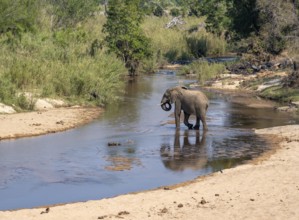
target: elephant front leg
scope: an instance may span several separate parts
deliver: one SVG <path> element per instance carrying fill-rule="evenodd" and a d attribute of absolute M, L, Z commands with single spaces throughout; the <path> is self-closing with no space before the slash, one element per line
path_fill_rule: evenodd
<path fill-rule="evenodd" d="M 185 112 L 184 113 L 184 124 L 190 129 L 194 128 L 193 127 L 193 124 L 191 124 L 187 121 L 189 120 L 190 114 L 189 114 Z"/>
<path fill-rule="evenodd" d="M 181 110 L 181 106 L 180 102 L 178 103 L 177 101 L 175 104 L 175 119 L 176 129 L 179 129 L 180 127 L 180 118 Z"/>

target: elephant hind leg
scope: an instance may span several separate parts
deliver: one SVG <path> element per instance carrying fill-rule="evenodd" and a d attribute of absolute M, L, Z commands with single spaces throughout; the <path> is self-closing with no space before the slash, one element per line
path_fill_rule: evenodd
<path fill-rule="evenodd" d="M 203 115 L 201 116 L 201 120 L 203 124 L 203 128 L 206 132 L 208 129 L 206 122 L 206 117 L 207 116 Z"/>
<path fill-rule="evenodd" d="M 200 122 L 201 118 L 200 116 L 196 116 L 196 123 L 194 127 L 195 130 L 199 130 L 200 126 Z"/>
<path fill-rule="evenodd" d="M 189 114 L 185 112 L 184 113 L 184 124 L 190 129 L 191 129 L 193 128 L 193 124 L 190 124 L 188 120 L 189 120 L 190 114 Z"/>

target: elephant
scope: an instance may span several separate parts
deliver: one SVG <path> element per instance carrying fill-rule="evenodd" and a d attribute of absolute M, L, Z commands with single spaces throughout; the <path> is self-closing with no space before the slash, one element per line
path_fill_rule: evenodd
<path fill-rule="evenodd" d="M 179 129 L 180 125 L 180 116 L 182 109 L 184 113 L 184 123 L 189 129 L 193 129 L 198 130 L 200 127 L 200 121 L 202 121 L 203 126 L 203 130 L 207 131 L 208 129 L 206 122 L 206 113 L 209 105 L 209 101 L 205 94 L 200 91 L 196 90 L 190 90 L 185 87 L 178 86 L 171 88 L 167 89 L 163 95 L 162 99 L 160 104 L 162 109 L 165 111 L 170 111 L 172 107 L 171 104 L 175 103 L 175 109 L 174 111 L 175 115 L 175 119 L 176 129 Z M 189 119 L 190 115 L 196 115 L 196 123 L 194 127 L 189 123 Z"/>

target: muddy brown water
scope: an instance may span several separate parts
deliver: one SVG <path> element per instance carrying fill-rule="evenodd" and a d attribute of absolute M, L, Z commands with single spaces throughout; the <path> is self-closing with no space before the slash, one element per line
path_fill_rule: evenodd
<path fill-rule="evenodd" d="M 162 95 L 167 88 L 180 84 L 185 85 L 192 81 L 176 76 L 170 71 L 162 71 L 157 74 L 141 77 L 137 80 L 128 84 L 124 100 L 117 105 L 111 105 L 99 119 L 82 127 L 64 132 L 36 137 L 13 140 L 5 140 L 0 142 L 0 210 L 8 210 L 98 199 L 137 191 L 150 189 L 194 179 L 196 177 L 235 166 L 256 157 L 270 150 L 271 146 L 261 137 L 255 136 L 251 129 L 298 123 L 298 119 L 268 108 L 262 109 L 249 108 L 229 101 L 226 96 L 209 94 L 211 102 L 208 113 L 209 132 L 189 130 L 182 124 L 180 131 L 176 132 L 170 112 L 163 111 L 159 105 Z"/>

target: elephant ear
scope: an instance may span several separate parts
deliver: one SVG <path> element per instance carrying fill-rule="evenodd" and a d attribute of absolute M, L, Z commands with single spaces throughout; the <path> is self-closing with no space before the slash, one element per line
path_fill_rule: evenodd
<path fill-rule="evenodd" d="M 180 87 L 176 87 L 170 90 L 171 96 L 171 103 L 177 102 L 176 101 L 180 96 L 182 96 L 182 92 L 179 90 L 183 89 Z"/>

